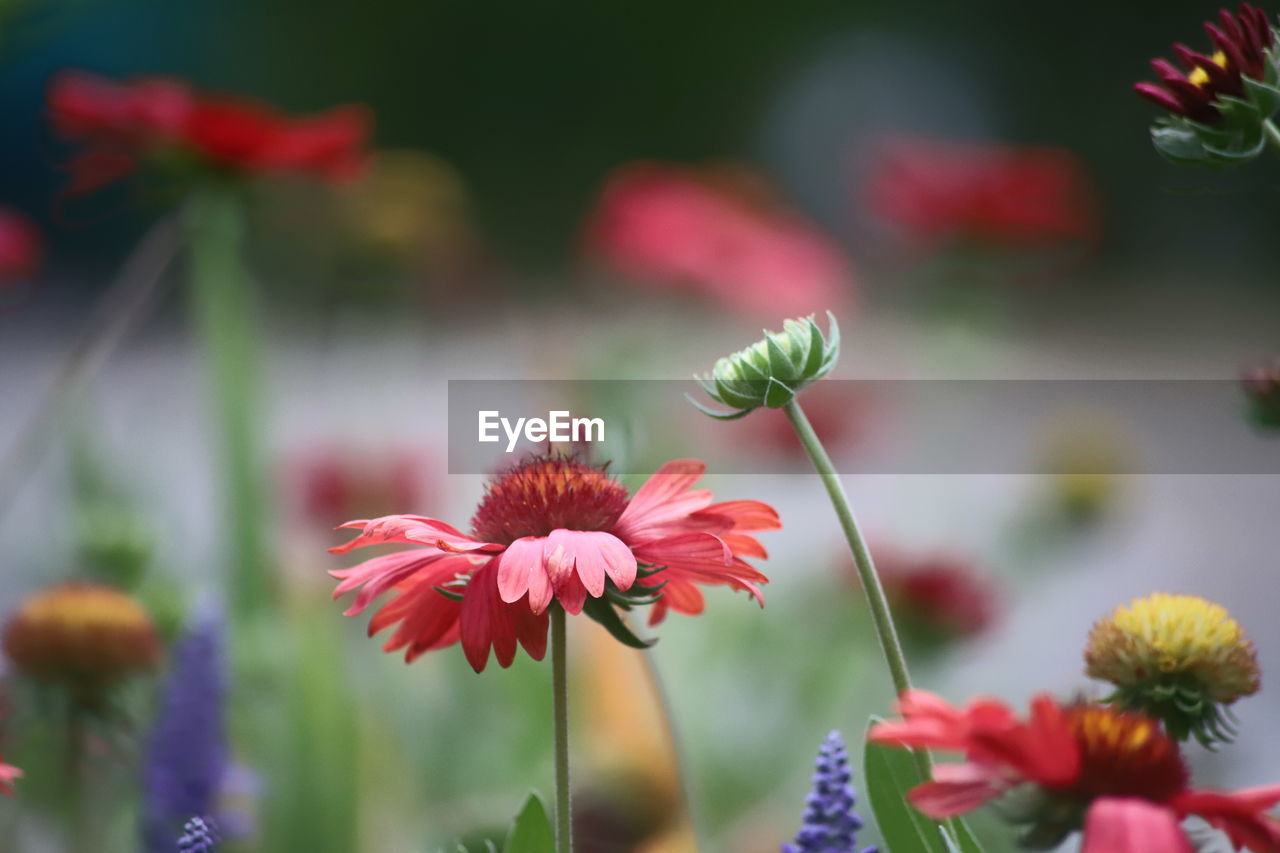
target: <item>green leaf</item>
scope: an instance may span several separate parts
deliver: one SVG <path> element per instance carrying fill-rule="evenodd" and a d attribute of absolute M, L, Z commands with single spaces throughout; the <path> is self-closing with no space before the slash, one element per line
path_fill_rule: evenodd
<path fill-rule="evenodd" d="M 947 827 L 949 836 L 948 841 L 952 842 L 954 850 L 958 853 L 985 853 L 983 848 L 965 821 L 959 818 L 949 821 Z"/>
<path fill-rule="evenodd" d="M 555 839 L 551 821 L 541 800 L 536 793 L 531 792 L 513 823 L 504 844 L 503 853 L 555 853 Z"/>
<path fill-rule="evenodd" d="M 870 804 L 886 848 L 893 853 L 953 853 L 952 848 L 936 823 L 924 816 L 906 801 L 906 792 L 923 781 L 910 751 L 866 742 L 864 750 L 864 782 Z M 881 721 L 878 717 L 872 717 L 867 728 Z"/>
<path fill-rule="evenodd" d="M 656 638 L 644 640 L 636 636 L 620 617 L 610 602 L 604 598 L 589 598 L 585 601 L 583 612 L 606 629 L 613 637 L 629 647 L 639 649 L 647 649 L 657 642 Z"/>

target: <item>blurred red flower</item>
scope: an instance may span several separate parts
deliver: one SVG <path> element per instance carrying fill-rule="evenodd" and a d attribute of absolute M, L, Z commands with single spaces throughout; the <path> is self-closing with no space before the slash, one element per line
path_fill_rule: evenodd
<path fill-rule="evenodd" d="M 69 141 L 83 144 L 84 150 L 67 166 L 71 176 L 67 194 L 87 193 L 128 173 L 145 159 L 176 155 L 212 169 L 241 175 L 298 172 L 337 182 L 358 175 L 367 160 L 365 145 L 372 125 L 369 109 L 358 105 L 341 106 L 311 117 L 291 117 L 252 100 L 196 92 L 180 80 L 140 78 L 119 83 L 82 71 L 68 71 L 54 78 L 49 88 L 47 102 L 54 131 Z"/>
<path fill-rule="evenodd" d="M 995 582 L 961 557 L 943 551 L 916 555 L 878 543 L 872 551 L 887 597 L 904 633 L 912 638 L 935 644 L 976 637 L 992 627 L 1000 614 L 1000 598 Z"/>
<path fill-rule="evenodd" d="M 24 215 L 14 210 L 0 207 L 0 288 L 9 282 L 27 278 L 34 274 L 43 257 L 43 241 L 35 225 Z"/>
<path fill-rule="evenodd" d="M 418 454 L 406 449 L 398 448 L 375 454 L 326 447 L 306 451 L 285 463 L 285 480 L 290 484 L 291 502 L 309 523 L 332 526 L 352 517 L 373 517 L 390 513 L 392 508 L 422 503 L 421 479 L 427 464 Z"/>
<path fill-rule="evenodd" d="M 733 168 L 698 169 L 674 164 L 640 163 L 623 166 L 608 178 L 586 232 L 588 250 L 618 272 L 656 286 L 694 291 L 734 309 L 761 316 L 800 315 L 835 308 L 850 299 L 854 274 L 838 246 L 799 212 L 786 205 L 765 178 L 749 170 Z"/>
<path fill-rule="evenodd" d="M 1101 227 L 1097 193 L 1082 162 L 1068 150 L 1049 147 L 1028 147 L 915 138 L 889 140 L 875 164 L 866 191 L 871 210 L 896 225 L 914 242 L 934 244 L 957 240 L 970 240 L 1008 246 L 1046 245 L 1070 241 L 1094 241 Z"/>

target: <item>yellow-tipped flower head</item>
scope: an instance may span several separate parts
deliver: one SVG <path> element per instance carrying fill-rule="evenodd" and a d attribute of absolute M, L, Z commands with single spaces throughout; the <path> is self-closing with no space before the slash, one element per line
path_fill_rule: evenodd
<path fill-rule="evenodd" d="M 1193 735 L 1204 744 L 1230 740 L 1234 734 L 1227 706 L 1260 690 L 1260 673 L 1253 645 L 1238 622 L 1223 607 L 1196 596 L 1155 593 L 1118 608 L 1094 625 L 1085 654 L 1087 675 L 1114 684 L 1117 689 L 1111 699 L 1125 707 L 1142 710 L 1163 720 L 1170 733 L 1181 740 Z"/>

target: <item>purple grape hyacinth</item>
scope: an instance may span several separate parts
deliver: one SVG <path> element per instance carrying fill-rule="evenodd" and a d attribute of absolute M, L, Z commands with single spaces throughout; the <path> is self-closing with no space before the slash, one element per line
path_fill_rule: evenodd
<path fill-rule="evenodd" d="M 216 850 L 219 839 L 216 826 L 212 821 L 195 816 L 184 825 L 184 833 L 177 841 L 177 846 L 178 853 L 211 853 Z"/>
<path fill-rule="evenodd" d="M 222 627 L 219 619 L 207 616 L 199 620 L 175 645 L 155 721 L 147 739 L 142 776 L 143 799 L 142 814 L 144 839 L 149 853 L 171 853 L 175 834 L 192 815 L 212 815 L 228 764 L 224 724 L 225 684 L 222 655 Z"/>
<path fill-rule="evenodd" d="M 832 731 L 823 741 L 816 761 L 812 792 L 807 796 L 803 824 L 793 842 L 782 845 L 780 853 L 856 853 L 856 833 L 864 826 L 861 818 L 854 812 L 855 794 L 851 784 L 852 775 L 845 746 L 838 731 Z M 866 847 L 860 853 L 876 853 L 876 847 Z"/>

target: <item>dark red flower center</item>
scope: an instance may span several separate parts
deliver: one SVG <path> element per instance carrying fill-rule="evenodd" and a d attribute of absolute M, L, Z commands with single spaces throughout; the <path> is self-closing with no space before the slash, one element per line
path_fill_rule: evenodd
<path fill-rule="evenodd" d="M 600 467 L 590 466 L 571 458 L 534 457 L 495 477 L 490 483 L 472 521 L 473 534 L 477 539 L 503 544 L 528 536 L 546 536 L 556 529 L 598 531 L 611 529 L 626 507 L 629 497 L 627 490 Z"/>
<path fill-rule="evenodd" d="M 1188 773 L 1176 742 L 1165 733 L 1158 722 L 1144 714 L 1122 711 L 1110 706 L 1078 705 L 1068 709 L 1068 717 L 1081 751 L 1082 761 L 1081 770 L 1073 792 L 1089 800 L 1104 796 L 1141 798 L 1154 802 L 1166 802 L 1187 787 Z"/>

